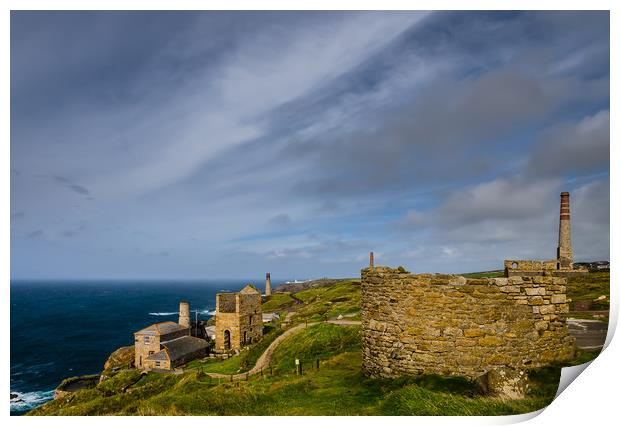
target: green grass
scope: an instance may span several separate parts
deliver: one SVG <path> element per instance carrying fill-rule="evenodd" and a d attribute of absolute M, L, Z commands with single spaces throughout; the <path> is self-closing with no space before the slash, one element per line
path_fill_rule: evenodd
<path fill-rule="evenodd" d="M 573 277 L 567 278 L 567 297 L 574 301 L 579 300 L 589 300 L 594 301 L 592 310 L 609 310 L 610 284 L 610 272 L 596 271 L 591 272 L 587 275 L 582 277 Z M 595 300 L 602 295 L 606 296 L 606 299 L 601 301 Z"/>
<path fill-rule="evenodd" d="M 241 368 L 240 365 L 245 352 L 241 352 L 239 355 L 233 356 L 225 360 L 221 360 L 216 358 L 206 358 L 202 360 L 194 360 L 187 364 L 184 368 L 186 370 L 199 369 L 205 372 L 228 374 L 234 374 L 240 372 Z"/>
<path fill-rule="evenodd" d="M 361 289 L 359 280 L 348 280 L 336 284 L 332 286 L 309 289 L 295 294 L 296 297 L 305 303 L 296 309 L 296 313 L 292 322 L 297 323 L 307 321 L 321 321 L 330 318 L 334 318 L 341 314 L 345 315 L 360 312 Z"/>
<path fill-rule="evenodd" d="M 273 293 L 270 298 L 266 303 L 262 304 L 262 312 L 272 312 L 287 308 L 291 306 L 295 303 L 294 299 L 290 295 L 290 293 Z"/>
<path fill-rule="evenodd" d="M 225 360 L 221 360 L 214 358 L 207 358 L 194 360 L 184 366 L 185 370 L 199 369 L 205 372 L 228 374 L 232 374 L 249 371 L 253 367 L 260 356 L 265 350 L 283 331 L 278 323 L 274 326 L 268 326 L 264 327 L 264 334 L 262 339 L 257 343 L 242 351 L 237 355 Z"/>
<path fill-rule="evenodd" d="M 360 326 L 340 326 L 326 323 L 308 327 L 308 328 L 292 336 L 286 338 L 273 353 L 271 366 L 281 372 L 289 372 L 295 370 L 295 359 L 300 359 L 304 365 L 310 367 L 315 365 L 316 359 L 325 359 L 342 352 L 360 350 Z"/>
<path fill-rule="evenodd" d="M 72 401 L 55 400 L 33 411 L 31 415 L 251 415 L 497 415 L 525 413 L 543 408 L 552 400 L 556 390 L 559 371 L 544 371 L 540 377 L 533 376 L 532 392 L 522 400 L 504 402 L 494 398 L 477 396 L 473 384 L 464 379 L 427 376 L 394 380 L 370 379 L 361 374 L 361 351 L 339 353 L 322 363 L 320 369 L 307 369 L 302 376 L 291 374 L 280 374 L 272 376 L 253 376 L 249 381 L 233 382 L 211 379 L 195 371 L 179 375 L 151 373 L 126 392 L 106 395 L 95 388 L 74 393 Z"/>
<path fill-rule="evenodd" d="M 570 365 L 574 366 L 586 363 L 591 361 L 595 359 L 599 355 L 601 351 L 600 349 L 594 350 L 586 350 L 576 349 L 575 357 L 571 360 Z"/>

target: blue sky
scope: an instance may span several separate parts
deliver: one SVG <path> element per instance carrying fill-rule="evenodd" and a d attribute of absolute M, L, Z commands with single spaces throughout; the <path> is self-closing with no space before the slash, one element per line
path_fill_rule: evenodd
<path fill-rule="evenodd" d="M 274 279 L 358 275 L 372 249 L 379 264 L 402 265 L 415 272 L 465 272 L 500 268 L 504 258 L 554 258 L 557 238 L 560 191 L 570 190 L 575 260 L 609 259 L 609 16 L 607 12 L 93 12 L 11 12 L 11 277 L 16 278 L 221 278 L 260 277 L 269 270 Z"/>

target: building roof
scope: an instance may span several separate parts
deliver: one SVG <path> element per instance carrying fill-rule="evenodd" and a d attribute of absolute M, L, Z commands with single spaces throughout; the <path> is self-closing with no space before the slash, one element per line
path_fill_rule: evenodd
<path fill-rule="evenodd" d="M 260 295 L 261 293 L 255 286 L 251 284 L 247 284 L 246 286 L 241 289 L 239 293 L 248 294 L 256 293 Z"/>
<path fill-rule="evenodd" d="M 199 338 L 188 336 L 185 336 L 161 343 L 168 356 L 171 361 L 174 361 L 186 355 L 202 349 L 206 349 L 208 343 L 204 340 Z"/>
<path fill-rule="evenodd" d="M 216 327 L 214 326 L 205 326 L 204 329 L 206 336 L 210 338 L 210 339 L 214 339 L 215 337 Z"/>
<path fill-rule="evenodd" d="M 262 313 L 262 321 L 264 322 L 268 322 L 273 320 L 274 319 L 278 319 L 280 318 L 279 314 L 274 312 L 275 313 Z"/>
<path fill-rule="evenodd" d="M 150 355 L 145 359 L 147 360 L 160 361 L 164 361 L 169 359 L 167 352 L 163 350 L 160 351 Z"/>
<path fill-rule="evenodd" d="M 188 328 L 171 321 L 156 323 L 134 333 L 134 334 L 149 335 L 163 335 L 174 332 L 182 330 L 187 330 Z"/>

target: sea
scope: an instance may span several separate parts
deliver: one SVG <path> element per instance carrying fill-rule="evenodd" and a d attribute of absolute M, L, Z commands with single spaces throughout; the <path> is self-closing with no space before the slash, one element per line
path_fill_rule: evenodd
<path fill-rule="evenodd" d="M 76 281 L 12 281 L 10 288 L 10 389 L 12 396 L 10 406 L 11 415 L 21 415 L 53 398 L 53 391 L 65 377 L 100 373 L 109 354 L 119 347 L 133 345 L 133 332 L 156 322 L 178 320 L 178 305 L 181 300 L 189 300 L 192 318 L 207 319 L 214 314 L 216 293 L 224 291 L 237 291 L 248 283 L 254 283 L 263 290 L 263 280 L 129 281 Z M 277 286 L 278 282 L 274 280 L 271 285 Z"/>

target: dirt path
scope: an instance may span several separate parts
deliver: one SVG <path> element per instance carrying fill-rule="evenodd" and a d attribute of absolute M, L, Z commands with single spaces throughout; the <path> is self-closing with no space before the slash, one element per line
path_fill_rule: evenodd
<path fill-rule="evenodd" d="M 281 342 L 288 337 L 295 334 L 308 327 L 314 326 L 323 323 L 321 322 L 306 323 L 308 324 L 303 323 L 286 330 L 283 334 L 279 336 L 272 342 L 258 359 L 254 367 L 246 373 L 240 373 L 232 375 L 232 380 L 240 380 L 244 379 L 248 376 L 258 374 L 269 366 L 274 352 Z M 327 323 L 343 326 L 361 325 L 361 321 L 347 320 L 328 320 Z M 204 373 L 213 378 L 219 378 L 230 379 L 231 375 L 229 374 L 213 373 Z"/>

